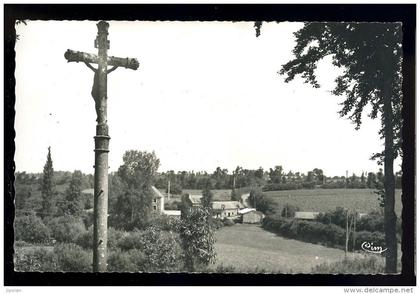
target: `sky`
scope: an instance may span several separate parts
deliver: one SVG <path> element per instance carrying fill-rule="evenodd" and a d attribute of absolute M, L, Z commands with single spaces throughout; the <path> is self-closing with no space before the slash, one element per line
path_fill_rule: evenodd
<path fill-rule="evenodd" d="M 114 172 L 122 163 L 122 156 L 126 150 L 154 151 L 161 162 L 159 171 L 176 170 L 213 171 L 219 166 L 231 171 L 237 166 L 250 169 L 265 168 L 281 165 L 285 171 L 305 172 L 320 167 L 329 176 L 376 171 L 380 168 L 369 157 L 384 148 L 378 134 L 380 123 L 365 116 L 360 130 L 356 131 L 352 123 L 338 114 L 343 98 L 330 94 L 339 71 L 327 60 L 320 63 L 317 73 L 322 88 L 315 89 L 298 78 L 288 83 L 277 73 L 282 65 L 293 58 L 292 52 L 295 42 L 293 33 L 302 27 L 303 23 L 263 23 L 260 36 L 256 38 L 253 22 L 119 22 L 111 21 L 109 31 L 110 48 L 109 55 L 136 58 L 141 62 L 138 70 L 119 68 L 108 76 L 108 119 L 110 140 L 109 167 Z M 90 94 L 93 81 L 93 72 L 82 63 L 67 63 L 63 55 L 67 49 L 97 54 L 94 44 L 97 32 L 96 22 L 84 21 L 28 21 L 26 25 L 20 24 L 16 27 L 19 38 L 16 45 L 16 118 L 15 122 L 16 142 L 15 162 L 17 171 L 42 172 L 50 145 L 55 170 L 80 170 L 86 173 L 93 173 L 96 114 L 93 100 Z"/>

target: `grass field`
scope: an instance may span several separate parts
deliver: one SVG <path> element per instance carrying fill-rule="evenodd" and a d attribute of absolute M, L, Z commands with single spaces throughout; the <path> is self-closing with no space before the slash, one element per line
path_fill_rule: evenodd
<path fill-rule="evenodd" d="M 256 272 L 264 269 L 265 272 L 288 273 L 309 273 L 314 266 L 325 263 L 329 263 L 339 261 L 344 258 L 344 250 L 335 249 L 294 240 L 286 239 L 264 230 L 260 227 L 255 225 L 236 224 L 230 227 L 224 227 L 216 232 L 216 244 L 217 260 L 214 268 L 219 265 L 235 267 L 235 271 L 240 272 Z M 360 253 L 355 256 L 362 256 Z M 352 258 L 352 253 L 348 255 Z"/>
<path fill-rule="evenodd" d="M 377 196 L 372 189 L 315 189 L 311 190 L 298 190 L 276 191 L 264 192 L 265 195 L 275 201 L 278 205 L 278 209 L 281 210 L 286 203 L 297 206 L 299 207 L 301 211 L 307 211 L 324 212 L 335 209 L 338 206 L 350 209 L 354 209 L 361 213 L 365 213 L 379 208 L 378 194 Z M 401 190 L 396 190 L 396 214 L 400 217 L 402 208 L 401 197 Z"/>

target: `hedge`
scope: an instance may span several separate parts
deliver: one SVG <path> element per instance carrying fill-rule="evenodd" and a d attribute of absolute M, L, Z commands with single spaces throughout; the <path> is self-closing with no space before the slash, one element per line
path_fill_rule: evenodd
<path fill-rule="evenodd" d="M 282 236 L 289 238 L 336 248 L 345 249 L 346 230 L 334 224 L 324 224 L 314 221 L 308 221 L 284 218 L 278 215 L 274 215 L 272 216 L 266 216 L 263 221 L 262 226 L 265 229 L 276 233 Z M 384 247 L 385 241 L 384 234 L 380 232 L 373 232 L 362 231 L 356 232 L 355 245 L 355 250 L 360 250 L 363 242 L 371 242 L 376 246 L 380 246 Z M 353 234 L 349 233 L 349 250 L 353 250 Z"/>

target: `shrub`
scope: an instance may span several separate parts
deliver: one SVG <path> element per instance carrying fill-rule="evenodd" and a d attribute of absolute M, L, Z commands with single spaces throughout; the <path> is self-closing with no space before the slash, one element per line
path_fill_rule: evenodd
<path fill-rule="evenodd" d="M 326 189 L 338 189 L 345 188 L 346 184 L 345 181 L 340 181 L 338 182 L 329 182 L 321 185 L 321 188 Z"/>
<path fill-rule="evenodd" d="M 290 218 L 294 218 L 296 211 L 298 211 L 300 210 L 299 207 L 286 203 L 281 212 L 281 216 L 283 217 Z"/>
<path fill-rule="evenodd" d="M 273 216 L 268 216 L 264 219 L 262 224 L 263 228 L 276 233 L 282 236 L 307 242 L 340 248 L 344 247 L 345 239 L 345 230 L 333 224 L 326 225 L 321 223 L 315 222 L 283 218 L 277 214 Z"/>
<path fill-rule="evenodd" d="M 223 220 L 222 220 L 218 218 L 213 218 L 211 224 L 212 228 L 216 229 L 220 229 L 220 228 L 224 227 L 224 223 Z"/>
<path fill-rule="evenodd" d="M 337 273 L 342 274 L 376 274 L 385 272 L 385 264 L 384 259 L 379 256 L 369 256 L 369 257 L 350 259 L 345 259 L 341 261 L 332 263 L 326 263 L 313 267 L 311 271 L 315 274 L 333 274 Z"/>
<path fill-rule="evenodd" d="M 225 226 L 233 226 L 235 223 L 232 219 L 224 218 L 223 223 Z"/>
<path fill-rule="evenodd" d="M 180 244 L 179 236 L 171 232 L 163 231 L 156 227 L 149 227 L 144 233 L 141 246 L 145 256 L 145 266 L 147 270 L 152 272 L 157 271 L 176 271 L 182 268 L 182 251 Z"/>
<path fill-rule="evenodd" d="M 118 247 L 123 250 L 127 251 L 133 249 L 141 249 L 142 247 L 143 239 L 143 235 L 142 231 L 140 231 L 136 229 L 136 230 L 130 232 L 122 237 L 117 244 Z"/>
<path fill-rule="evenodd" d="M 53 238 L 59 242 L 72 243 L 76 243 L 78 239 L 82 234 L 86 232 L 85 227 L 81 219 L 70 216 L 64 216 L 60 217 L 51 219 L 48 223 L 48 227 L 49 227 L 52 233 Z"/>
<path fill-rule="evenodd" d="M 123 231 L 117 230 L 112 227 L 109 227 L 107 233 L 107 239 L 108 243 L 107 244 L 108 248 L 112 249 L 116 249 L 123 238 L 127 233 Z M 86 231 L 85 231 L 79 235 L 75 243 L 85 249 L 92 249 L 93 245 L 93 226 L 92 226 Z"/>
<path fill-rule="evenodd" d="M 384 233 L 379 232 L 359 231 L 360 232 L 356 232 L 355 249 L 360 251 L 362 243 L 365 242 L 373 243 L 374 246 L 380 246 L 385 249 L 385 237 Z"/>
<path fill-rule="evenodd" d="M 84 249 L 92 249 L 93 245 L 93 226 L 92 226 L 87 230 L 79 235 L 75 243 L 76 244 L 80 246 Z"/>
<path fill-rule="evenodd" d="M 75 244 L 70 243 L 70 244 L 63 243 L 57 244 L 54 248 L 54 253 L 56 254 L 59 267 L 61 271 L 72 272 L 86 272 L 92 270 L 92 256 L 91 252 L 85 251 L 79 246 Z"/>
<path fill-rule="evenodd" d="M 342 207 L 336 207 L 336 209 L 325 213 L 319 213 L 315 220 L 324 224 L 334 224 L 343 228 L 346 228 L 346 210 Z M 350 217 L 350 212 L 349 215 Z"/>
<path fill-rule="evenodd" d="M 52 272 L 57 271 L 58 267 L 57 262 L 57 258 L 53 252 L 44 248 L 38 248 L 26 249 L 21 248 L 15 251 L 14 258 L 15 271 L 34 272 Z"/>
<path fill-rule="evenodd" d="M 42 221 L 40 218 L 32 214 L 27 216 L 16 217 L 14 225 L 15 231 L 15 239 L 18 240 L 25 241 L 31 243 L 47 243 L 50 237 L 50 232 L 48 228 Z"/>
<path fill-rule="evenodd" d="M 136 249 L 132 249 L 132 250 L 127 251 L 128 257 L 129 255 L 130 260 L 134 265 L 134 271 L 139 272 L 143 272 L 147 270 L 146 265 L 147 261 L 146 260 L 147 258 L 145 253 L 140 250 Z"/>
<path fill-rule="evenodd" d="M 113 227 L 109 227 L 108 229 L 107 240 L 107 244 L 108 248 L 112 249 L 116 249 L 119 245 L 120 241 L 122 240 L 124 236 L 128 234 L 127 232 L 115 229 Z"/>
<path fill-rule="evenodd" d="M 177 232 L 179 231 L 180 223 L 180 219 L 164 215 L 155 214 L 150 220 L 148 224 L 148 226 L 153 226 L 162 230 Z"/>
<path fill-rule="evenodd" d="M 108 265 L 107 270 L 111 272 L 133 272 L 137 271 L 137 267 L 135 263 L 134 261 L 133 263 L 133 256 L 130 255 L 130 253 L 121 251 L 120 249 L 116 249 L 118 250 L 110 251 L 109 253 L 107 263 L 108 261 Z"/>
<path fill-rule="evenodd" d="M 302 189 L 302 184 L 298 183 L 268 183 L 268 184 L 264 186 L 262 190 L 265 192 L 266 191 L 273 191 L 292 190 Z"/>
<path fill-rule="evenodd" d="M 365 216 L 361 217 L 358 221 L 356 225 L 358 231 L 369 231 L 373 232 L 375 231 L 384 232 L 384 216 L 382 212 L 383 211 L 377 210 L 376 211 L 372 211 L 368 214 Z"/>

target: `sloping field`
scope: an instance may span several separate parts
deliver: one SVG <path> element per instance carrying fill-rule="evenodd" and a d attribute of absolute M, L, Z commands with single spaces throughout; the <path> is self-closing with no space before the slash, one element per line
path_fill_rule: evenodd
<path fill-rule="evenodd" d="M 278 204 L 278 210 L 280 211 L 286 203 L 300 207 L 300 211 L 306 211 L 325 212 L 334 209 L 339 206 L 352 210 L 356 210 L 361 213 L 367 213 L 372 210 L 378 209 L 379 207 L 378 195 L 373 192 L 376 190 L 370 189 L 315 189 L 311 190 L 298 190 L 274 191 L 264 192 L 265 195 L 269 197 Z M 396 190 L 395 196 L 396 200 L 396 214 L 400 217 L 402 208 L 401 197 L 401 190 Z"/>
<path fill-rule="evenodd" d="M 287 273 L 309 273 L 312 267 L 319 264 L 338 261 L 344 258 L 344 251 L 337 249 L 322 246 L 284 238 L 264 230 L 260 227 L 255 225 L 236 224 L 234 226 L 222 228 L 216 232 L 216 245 L 217 259 L 215 267 L 219 265 L 228 266 L 233 266 L 236 272 L 261 272 L 262 269 L 266 272 Z M 349 254 L 350 258 L 353 255 Z"/>

